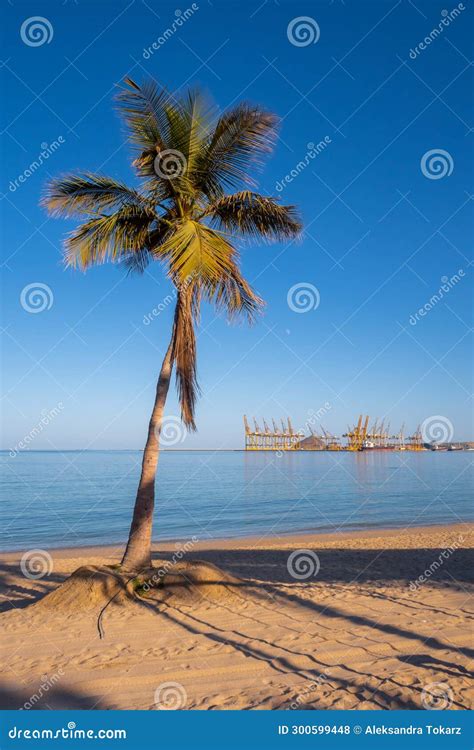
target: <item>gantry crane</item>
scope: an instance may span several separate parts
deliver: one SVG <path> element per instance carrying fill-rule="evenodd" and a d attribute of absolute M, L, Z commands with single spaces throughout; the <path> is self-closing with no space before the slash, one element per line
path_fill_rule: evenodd
<path fill-rule="evenodd" d="M 265 419 L 263 419 L 263 428 L 260 427 L 255 417 L 253 417 L 253 430 L 250 426 L 246 416 L 244 414 L 245 450 L 265 450 L 269 451 L 282 450 L 286 451 L 291 450 L 297 450 L 299 443 L 305 436 L 303 430 L 295 431 L 289 417 L 285 422 L 281 419 L 281 430 L 272 417 L 272 430 Z"/>
<path fill-rule="evenodd" d="M 420 426 L 418 426 L 414 434 L 407 439 L 410 441 L 406 446 L 406 449 L 414 451 L 421 451 L 425 449 L 423 444 L 423 440 Z"/>
<path fill-rule="evenodd" d="M 359 451 L 372 448 L 422 451 L 424 447 L 420 426 L 411 437 L 405 438 L 404 433 L 404 423 L 399 432 L 392 435 L 390 423 L 383 420 L 376 419 L 369 429 L 369 417 L 361 414 L 353 427 L 348 426 L 347 432 L 342 435 L 348 441 L 345 447 L 351 451 Z M 252 429 L 247 418 L 244 414 L 245 450 L 287 451 L 304 449 L 300 445 L 305 436 L 303 431 L 294 429 L 290 417 L 280 420 L 281 428 L 276 420 L 272 418 L 272 426 L 264 419 L 262 429 L 254 416 Z M 308 424 L 311 435 L 319 440 L 326 450 L 339 450 L 343 449 L 340 438 L 332 434 L 320 424 L 320 435 Z M 318 447 L 313 450 L 322 450 Z"/>
<path fill-rule="evenodd" d="M 331 451 L 341 450 L 341 446 L 339 438 L 326 431 L 324 427 L 320 425 L 323 435 L 323 439 L 325 443 L 325 449 Z"/>
<path fill-rule="evenodd" d="M 273 432 L 275 444 L 275 449 L 280 450 L 284 449 L 283 435 L 282 431 L 278 428 L 274 418 L 272 418 Z"/>
<path fill-rule="evenodd" d="M 403 451 L 406 449 L 404 435 L 404 430 L 405 424 L 403 423 L 398 434 L 395 439 L 395 450 Z"/>
<path fill-rule="evenodd" d="M 263 417 L 264 433 L 263 439 L 264 443 L 264 449 L 269 450 L 274 450 L 273 440 L 273 436 L 271 430 Z"/>
<path fill-rule="evenodd" d="M 244 418 L 245 440 L 245 450 L 259 450 L 257 436 L 256 432 L 251 430 L 246 415 L 244 415 L 243 420 Z"/>
<path fill-rule="evenodd" d="M 357 423 L 354 428 L 348 428 L 348 432 L 343 436 L 348 438 L 348 450 L 355 451 L 359 451 L 363 449 L 364 441 L 367 439 L 369 418 L 367 415 L 363 424 L 363 415 L 360 415 Z"/>

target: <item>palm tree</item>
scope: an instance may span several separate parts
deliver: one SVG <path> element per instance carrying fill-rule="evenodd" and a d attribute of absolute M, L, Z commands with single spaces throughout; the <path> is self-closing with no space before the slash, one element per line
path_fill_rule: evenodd
<path fill-rule="evenodd" d="M 127 546 L 122 561 L 122 568 L 127 571 L 138 571 L 151 566 L 151 546 L 155 480 L 163 412 L 174 367 L 183 424 L 190 430 L 195 430 L 195 404 L 199 389 L 196 376 L 196 329 L 202 300 L 210 302 L 232 319 L 244 315 L 251 323 L 264 304 L 240 273 L 234 238 L 243 237 L 283 240 L 297 236 L 301 226 L 294 207 L 279 205 L 272 197 L 265 197 L 251 190 L 254 185 L 251 174 L 265 153 L 270 151 L 275 135 L 276 117 L 258 107 L 241 103 L 217 117 L 201 92 L 190 92 L 178 100 L 152 82 L 140 86 L 127 78 L 117 97 L 118 107 L 136 154 L 133 164 L 142 183 L 138 190 L 109 177 L 88 172 L 61 177 L 49 182 L 43 202 L 52 216 L 80 216 L 84 221 L 65 241 L 65 264 L 83 269 L 108 261 L 121 262 L 131 271 L 143 272 L 150 261 L 161 261 L 176 290 L 176 305 L 170 341 L 161 368 L 142 461 L 141 473 Z M 241 191 L 227 194 L 227 189 L 237 189 Z"/>

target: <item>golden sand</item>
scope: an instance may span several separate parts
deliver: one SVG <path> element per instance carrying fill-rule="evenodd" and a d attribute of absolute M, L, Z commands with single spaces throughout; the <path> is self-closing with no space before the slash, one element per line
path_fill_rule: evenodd
<path fill-rule="evenodd" d="M 97 619 L 105 606 L 101 581 L 89 582 L 90 566 L 114 565 L 120 560 L 120 550 L 111 547 L 52 551 L 52 574 L 33 581 L 20 571 L 21 552 L 0 555 L 1 585 L 1 641 L 3 678 L 0 689 L 0 708 L 90 708 L 155 709 L 157 705 L 195 709 L 348 709 L 386 709 L 435 707 L 470 708 L 468 661 L 472 658 L 472 585 L 468 578 L 474 543 L 473 526 L 463 525 L 396 531 L 291 536 L 194 544 L 186 563 L 176 557 L 180 544 L 156 544 L 156 566 L 166 567 L 168 581 L 164 587 L 137 590 L 138 596 L 119 596 L 101 613 L 102 639 Z M 84 586 L 58 589 L 67 576 L 81 566 L 87 566 Z M 288 557 L 297 550 L 306 550 L 306 570 L 300 556 Z M 184 586 L 179 585 L 179 572 L 189 573 Z"/>

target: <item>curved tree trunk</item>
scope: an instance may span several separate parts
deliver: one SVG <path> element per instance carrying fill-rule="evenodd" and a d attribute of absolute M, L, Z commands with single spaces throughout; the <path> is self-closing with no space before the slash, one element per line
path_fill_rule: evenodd
<path fill-rule="evenodd" d="M 141 473 L 127 546 L 122 561 L 123 568 L 130 571 L 137 571 L 151 566 L 151 544 L 155 490 L 155 480 L 159 450 L 159 436 L 161 431 L 163 412 L 168 392 L 173 367 L 174 327 L 172 337 L 163 361 L 157 384 L 154 406 L 149 423 L 148 436 L 143 455 Z"/>

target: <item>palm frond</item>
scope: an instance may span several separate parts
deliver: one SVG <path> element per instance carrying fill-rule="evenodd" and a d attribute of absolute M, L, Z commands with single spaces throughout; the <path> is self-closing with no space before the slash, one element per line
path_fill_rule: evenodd
<path fill-rule="evenodd" d="M 217 309 L 225 312 L 231 322 L 243 314 L 250 324 L 254 323 L 257 317 L 263 311 L 264 303 L 243 277 L 236 263 L 229 263 L 227 273 L 223 274 L 216 284 L 207 283 L 202 285 L 202 293 L 208 301 L 213 303 Z"/>
<path fill-rule="evenodd" d="M 150 263 L 153 259 L 152 255 L 148 249 L 141 249 L 140 250 L 128 253 L 121 262 L 129 274 L 143 274 Z"/>
<path fill-rule="evenodd" d="M 67 217 L 76 215 L 95 214 L 105 210 L 114 209 L 127 204 L 141 208 L 149 207 L 150 203 L 139 192 L 108 176 L 85 172 L 83 173 L 66 175 L 60 178 L 51 180 L 48 184 L 41 203 L 53 216 L 63 216 Z"/>
<path fill-rule="evenodd" d="M 84 270 L 92 265 L 105 263 L 108 259 L 114 262 L 126 260 L 130 254 L 149 248 L 150 231 L 156 221 L 156 215 L 152 212 L 146 212 L 131 206 L 124 206 L 112 214 L 95 217 L 84 223 L 67 238 L 65 245 L 65 256 L 66 264 Z"/>
<path fill-rule="evenodd" d="M 176 221 L 175 230 L 171 231 L 168 237 L 156 250 L 157 257 L 166 259 L 169 265 L 169 273 L 172 279 L 182 283 L 191 278 L 198 277 L 205 283 L 212 283 L 217 284 L 222 275 L 226 273 L 235 256 L 235 249 L 219 232 L 199 222 L 188 219 Z"/>
<path fill-rule="evenodd" d="M 302 225 L 295 207 L 280 205 L 274 198 L 266 197 L 250 191 L 242 191 L 231 195 L 222 197 L 210 205 L 205 214 L 213 217 L 219 227 L 231 232 L 238 232 L 244 235 L 273 240 L 282 240 L 296 237 L 302 229 Z"/>
<path fill-rule="evenodd" d="M 212 199 L 223 195 L 225 188 L 231 187 L 235 188 L 244 183 L 254 185 L 252 173 L 261 161 L 262 156 L 271 152 L 276 135 L 277 119 L 275 115 L 257 107 L 243 103 L 221 115 L 206 147 L 202 153 L 196 168 L 199 178 L 195 186 Z"/>
<path fill-rule="evenodd" d="M 118 107 L 127 125 L 131 141 L 138 153 L 133 163 L 140 176 L 148 178 L 147 189 L 160 199 L 173 198 L 182 194 L 193 197 L 194 191 L 187 175 L 188 165 L 194 158 L 197 148 L 197 133 L 203 129 L 204 123 L 201 96 L 189 94 L 188 99 L 178 99 L 159 87 L 153 80 L 140 86 L 130 79 L 126 79 L 124 87 L 117 97 Z M 171 164 L 171 173 L 167 171 Z"/>
<path fill-rule="evenodd" d="M 148 235 L 146 241 L 146 247 L 142 247 L 139 250 L 133 249 L 124 254 L 121 262 L 129 273 L 137 273 L 142 274 L 150 263 L 159 257 L 160 247 L 172 233 L 173 229 L 169 214 L 164 218 L 163 216 L 158 223 L 154 222 L 148 227 Z M 137 237 L 137 244 L 140 244 L 142 237 Z"/>
<path fill-rule="evenodd" d="M 170 131 L 170 144 L 186 158 L 186 171 L 189 175 L 193 173 L 202 148 L 207 144 L 211 130 L 212 115 L 214 108 L 201 91 L 190 91 L 184 99 L 180 108 L 176 107 L 168 108 L 167 112 Z"/>
<path fill-rule="evenodd" d="M 159 87 L 153 80 L 146 82 L 140 86 L 131 79 L 126 77 L 123 87 L 116 97 L 117 107 L 127 127 L 130 141 L 140 154 L 147 151 L 156 152 L 168 148 L 169 132 L 169 124 L 167 109 L 173 104 L 171 95 L 164 89 Z"/>

